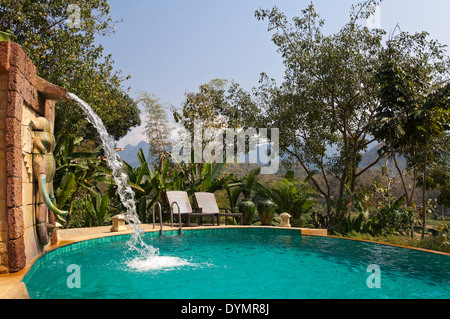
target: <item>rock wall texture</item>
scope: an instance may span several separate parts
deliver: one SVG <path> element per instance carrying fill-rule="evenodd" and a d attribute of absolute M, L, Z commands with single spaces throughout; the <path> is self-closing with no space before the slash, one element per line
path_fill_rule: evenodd
<path fill-rule="evenodd" d="M 36 237 L 34 211 L 36 203 L 32 202 L 37 190 L 37 181 L 34 180 L 32 172 L 32 132 L 29 126 L 30 120 L 40 116 L 46 117 L 50 122 L 54 124 L 55 102 L 49 99 L 36 88 L 36 83 L 41 79 L 36 76 L 36 68 L 17 43 L 0 42 L 0 273 L 16 272 L 25 267 L 25 265 L 47 248 L 40 245 Z"/>

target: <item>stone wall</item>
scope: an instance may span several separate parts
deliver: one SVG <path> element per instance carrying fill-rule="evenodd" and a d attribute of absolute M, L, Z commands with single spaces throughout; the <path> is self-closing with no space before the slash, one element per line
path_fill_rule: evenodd
<path fill-rule="evenodd" d="M 0 42 L 0 273 L 9 272 L 15 272 L 25 267 L 26 263 L 32 260 L 47 247 L 42 247 L 36 237 L 34 212 L 35 206 L 34 200 L 38 182 L 34 180 L 31 163 L 32 159 L 31 152 L 33 134 L 29 126 L 30 119 L 43 116 L 53 123 L 55 102 L 48 99 L 36 89 L 36 68 L 17 43 Z"/>
<path fill-rule="evenodd" d="M 8 101 L 8 75 L 5 64 L 1 63 L 0 66 L 0 273 L 6 272 L 8 269 L 8 252 L 7 248 L 8 244 L 8 222 L 6 206 L 6 142 L 6 112 Z M 0 54 L 2 54 L 0 63 L 5 61 L 3 60 L 8 60 L 8 56 L 4 56 L 7 52 L 0 51 Z"/>

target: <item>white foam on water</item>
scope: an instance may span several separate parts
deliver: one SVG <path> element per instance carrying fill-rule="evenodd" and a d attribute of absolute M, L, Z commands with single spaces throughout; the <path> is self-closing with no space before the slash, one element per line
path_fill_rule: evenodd
<path fill-rule="evenodd" d="M 191 263 L 184 259 L 177 257 L 167 256 L 153 255 L 149 255 L 144 257 L 140 256 L 133 259 L 127 261 L 127 266 L 131 269 L 141 272 L 145 272 L 157 270 L 169 270 L 185 266 L 195 266 L 196 264 Z"/>

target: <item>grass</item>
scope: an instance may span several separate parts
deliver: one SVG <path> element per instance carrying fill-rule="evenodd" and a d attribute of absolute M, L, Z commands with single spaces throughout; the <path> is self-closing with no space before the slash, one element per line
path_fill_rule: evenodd
<path fill-rule="evenodd" d="M 443 223 L 444 223 L 450 226 L 450 219 L 444 219 L 446 220 L 438 219 L 426 219 L 425 225 L 426 224 L 428 226 L 437 226 Z"/>

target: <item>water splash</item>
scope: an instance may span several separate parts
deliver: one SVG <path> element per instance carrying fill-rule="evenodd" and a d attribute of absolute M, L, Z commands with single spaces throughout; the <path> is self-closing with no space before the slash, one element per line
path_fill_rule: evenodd
<path fill-rule="evenodd" d="M 74 94 L 69 92 L 69 96 L 75 101 L 76 101 L 85 113 L 88 121 L 95 127 L 98 132 L 104 148 L 105 154 L 109 165 L 112 170 L 112 175 L 117 185 L 117 193 L 122 203 L 126 210 L 125 215 L 126 222 L 128 223 L 133 231 L 131 239 L 128 242 L 129 250 L 137 251 L 141 255 L 153 256 L 158 254 L 158 249 L 148 245 L 143 240 L 143 236 L 144 231 L 140 225 L 140 221 L 136 212 L 135 199 L 135 195 L 128 182 L 128 177 L 125 171 L 120 157 L 115 150 L 115 142 L 108 133 L 102 121 L 87 103 Z"/>
<path fill-rule="evenodd" d="M 133 269 L 134 271 L 143 272 L 159 270 L 170 270 L 181 267 L 186 266 L 195 266 L 196 264 L 191 263 L 184 259 L 177 257 L 168 256 L 164 256 L 154 255 L 156 256 L 151 256 L 137 257 L 133 259 L 127 261 L 127 265 L 129 269 Z"/>
<path fill-rule="evenodd" d="M 106 158 L 111 169 L 113 177 L 117 185 L 117 192 L 123 205 L 126 209 L 125 216 L 126 221 L 133 230 L 131 238 L 127 243 L 129 247 L 128 251 L 137 252 L 137 256 L 127 261 L 127 267 L 140 271 L 147 271 L 163 269 L 174 269 L 180 266 L 190 266 L 194 265 L 181 258 L 164 256 L 159 256 L 159 249 L 148 245 L 144 242 L 143 237 L 144 231 L 140 225 L 141 223 L 136 212 L 135 199 L 135 195 L 128 182 L 128 177 L 126 173 L 121 159 L 115 150 L 115 142 L 108 133 L 102 121 L 92 109 L 90 105 L 72 93 L 68 95 L 75 101 L 76 101 L 85 113 L 88 121 L 95 127 L 98 132 L 104 148 Z"/>

